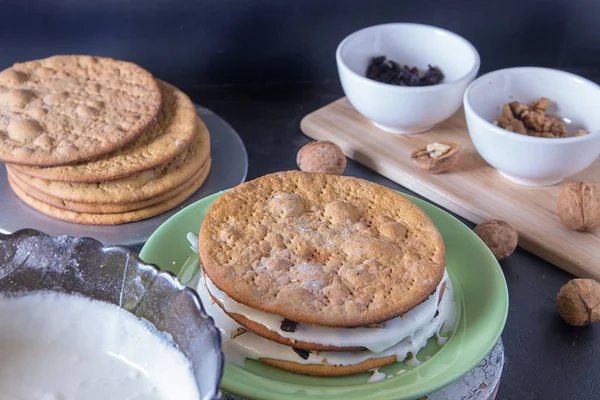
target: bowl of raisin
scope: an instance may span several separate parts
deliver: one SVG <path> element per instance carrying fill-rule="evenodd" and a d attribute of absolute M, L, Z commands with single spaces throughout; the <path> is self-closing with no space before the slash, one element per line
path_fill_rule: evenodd
<path fill-rule="evenodd" d="M 473 45 L 459 35 L 437 27 L 408 23 L 391 23 L 365 28 L 351 34 L 342 41 L 336 50 L 336 60 L 341 83 L 347 98 L 356 110 L 373 123 L 378 129 L 397 134 L 408 134 L 424 132 L 453 115 L 460 108 L 465 90 L 478 73 L 480 62 L 479 54 Z"/>

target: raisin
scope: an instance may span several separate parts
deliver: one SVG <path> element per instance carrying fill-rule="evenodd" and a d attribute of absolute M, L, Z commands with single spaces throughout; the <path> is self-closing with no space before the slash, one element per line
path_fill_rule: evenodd
<path fill-rule="evenodd" d="M 285 318 L 281 323 L 280 329 L 283 331 L 288 332 L 295 332 L 298 322 Z"/>
<path fill-rule="evenodd" d="M 416 67 L 410 67 L 406 65 L 402 66 L 395 61 L 387 59 L 387 56 L 383 56 L 372 57 L 366 71 L 366 77 L 373 80 L 384 83 L 401 86 L 428 86 L 438 84 L 444 79 L 444 75 L 438 67 L 429 65 L 428 70 L 423 73 Z"/>
<path fill-rule="evenodd" d="M 430 64 L 428 69 L 421 80 L 421 86 L 429 86 L 438 84 L 444 79 L 444 75 L 438 67 L 432 66 Z"/>
<path fill-rule="evenodd" d="M 306 360 L 309 358 L 310 354 L 310 352 L 306 350 L 293 347 L 292 346 L 292 350 L 302 358 L 305 360 Z"/>

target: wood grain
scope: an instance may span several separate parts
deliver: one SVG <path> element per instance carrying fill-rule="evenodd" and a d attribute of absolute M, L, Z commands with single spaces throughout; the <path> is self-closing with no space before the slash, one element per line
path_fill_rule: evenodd
<path fill-rule="evenodd" d="M 514 226 L 520 233 L 519 245 L 555 265 L 579 277 L 591 277 L 600 280 L 600 230 L 590 233 L 583 233 L 566 230 L 556 214 L 556 199 L 566 182 L 551 187 L 535 188 L 520 186 L 505 179 L 479 156 L 469 138 L 462 110 L 427 133 L 405 136 L 393 135 L 379 130 L 353 108 L 346 98 L 342 98 L 306 116 L 301 123 L 301 129 L 308 136 L 317 140 L 329 140 L 339 145 L 347 156 L 411 190 L 475 223 L 492 218 L 503 219 Z M 430 175 L 416 168 L 410 159 L 410 155 L 413 150 L 424 147 L 428 143 L 441 140 L 450 140 L 460 142 L 461 148 L 460 160 L 454 169 L 444 174 Z M 600 176 L 600 161 L 597 160 L 590 168 L 569 179 L 593 181 Z"/>

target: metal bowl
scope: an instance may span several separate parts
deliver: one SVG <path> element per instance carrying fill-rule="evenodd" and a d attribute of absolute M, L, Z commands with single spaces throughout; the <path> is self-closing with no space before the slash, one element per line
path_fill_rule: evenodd
<path fill-rule="evenodd" d="M 151 323 L 160 331 L 170 334 L 174 342 L 191 362 L 197 382 L 201 400 L 219 399 L 219 386 L 223 373 L 223 358 L 220 335 L 211 318 L 205 312 L 196 292 L 182 285 L 171 273 L 159 270 L 156 266 L 142 262 L 132 251 L 120 246 L 104 247 L 100 242 L 89 238 L 76 238 L 68 236 L 52 237 L 30 228 L 7 235 L 0 234 L 0 292 L 25 292 L 47 290 L 79 294 L 98 300 L 114 304 Z"/>

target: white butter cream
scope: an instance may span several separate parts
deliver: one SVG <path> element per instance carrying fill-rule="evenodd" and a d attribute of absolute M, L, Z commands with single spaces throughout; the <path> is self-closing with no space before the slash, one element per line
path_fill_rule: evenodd
<path fill-rule="evenodd" d="M 205 280 L 201 279 L 197 290 L 208 314 L 213 318 L 223 337 L 223 351 L 228 362 L 243 366 L 246 358 L 253 359 L 268 358 L 295 362 L 301 364 L 354 365 L 372 358 L 380 358 L 395 355 L 398 361 L 403 361 L 409 353 L 415 354 L 427 344 L 428 339 L 432 337 L 444 327 L 455 327 L 457 313 L 451 280 L 447 279 L 446 291 L 438 308 L 439 312 L 436 316 L 417 330 L 412 337 L 406 337 L 391 347 L 377 354 L 370 351 L 344 352 L 327 352 L 311 353 L 306 360 L 302 358 L 289 347 L 269 340 L 247 331 L 231 340 L 231 334 L 241 327 L 226 314 L 211 298 L 206 287 Z M 370 333 L 374 330 L 367 328 Z"/>
<path fill-rule="evenodd" d="M 279 329 L 284 318 L 278 315 L 264 312 L 237 302 L 215 286 L 213 282 L 205 275 L 208 290 L 223 306 L 227 312 L 241 315 L 252 321 L 260 324 L 283 337 L 309 343 L 340 347 L 364 347 L 376 354 L 396 344 L 405 338 L 410 337 L 421 327 L 433 319 L 438 308 L 439 292 L 443 283 L 447 281 L 448 276 L 445 270 L 443 278 L 434 294 L 422 303 L 408 312 L 402 317 L 397 317 L 385 322 L 383 328 L 371 328 L 361 327 L 352 329 L 325 327 L 299 323 L 294 332 L 287 332 Z"/>
<path fill-rule="evenodd" d="M 372 375 L 369 377 L 367 382 L 370 383 L 377 382 L 382 380 L 386 378 L 386 374 L 381 372 L 380 373 L 378 369 L 374 369 L 373 371 L 372 369 Z"/>

